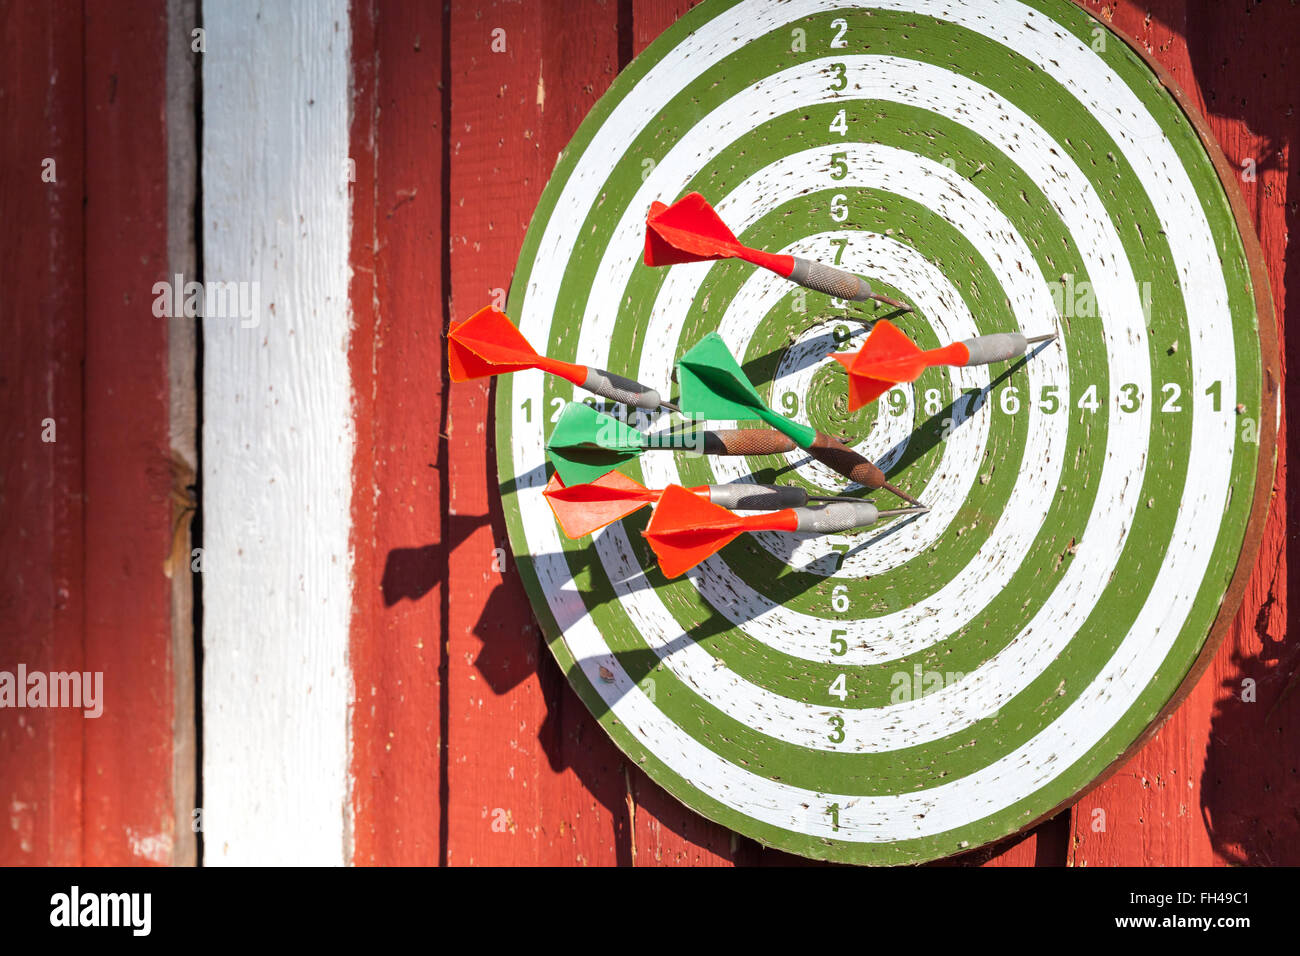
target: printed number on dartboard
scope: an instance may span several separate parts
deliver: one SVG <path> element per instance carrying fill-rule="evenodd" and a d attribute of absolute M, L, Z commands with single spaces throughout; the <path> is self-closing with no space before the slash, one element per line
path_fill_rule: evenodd
<path fill-rule="evenodd" d="M 1072 405 L 1083 413 L 1098 413 L 1104 406 L 1097 384 L 1089 384 L 1075 399 L 1057 385 L 1045 384 L 1040 386 L 1036 397 L 1026 388 L 1014 385 L 1005 385 L 997 389 L 996 407 L 1004 414 L 1014 416 L 1035 407 L 1044 414 L 1055 414 Z M 944 418 L 942 437 L 946 439 L 956 426 L 979 411 L 989 394 L 984 389 L 967 389 L 959 399 L 953 400 L 942 389 L 931 387 L 920 390 L 920 405 L 926 416 L 935 417 L 952 405 L 952 410 L 961 412 L 958 418 Z M 1191 410 L 1192 403 L 1186 399 L 1187 390 L 1180 383 L 1168 382 L 1159 387 L 1154 405 L 1159 414 L 1175 414 Z M 1136 383 L 1124 383 L 1112 398 L 1119 412 L 1130 414 L 1138 412 L 1147 398 Z M 1258 427 L 1255 419 L 1246 415 L 1247 409 L 1243 404 L 1232 410 L 1240 417 L 1239 439 L 1247 443 L 1258 443 Z M 910 406 L 907 392 L 901 388 L 893 388 L 884 396 L 884 403 L 893 416 L 902 416 L 908 413 Z M 1223 412 L 1222 381 L 1216 380 L 1203 390 L 1202 408 L 1215 413 Z"/>

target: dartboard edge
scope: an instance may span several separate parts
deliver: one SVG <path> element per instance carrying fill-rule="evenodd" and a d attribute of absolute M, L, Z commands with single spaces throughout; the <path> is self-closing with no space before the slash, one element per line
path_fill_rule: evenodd
<path fill-rule="evenodd" d="M 777 251 L 820 254 L 825 236 L 850 235 L 845 266 L 917 305 L 913 336 L 937 340 L 1011 317 L 1044 319 L 1041 296 L 1078 275 L 1096 276 L 1096 314 L 1073 315 L 1054 300 L 1064 356 L 1046 352 L 1005 374 L 929 373 L 901 398 L 902 421 L 883 402 L 855 436 L 868 456 L 900 463 L 890 480 L 954 501 L 940 529 L 849 540 L 838 572 L 817 544 L 766 533 L 735 543 L 689 578 L 665 582 L 640 538 L 645 512 L 579 543 L 546 530 L 544 437 L 555 408 L 585 393 L 531 371 L 497 379 L 494 411 L 500 487 L 511 548 L 544 637 L 570 683 L 626 757 L 695 812 L 766 845 L 816 859 L 877 865 L 916 863 L 961 854 L 1020 832 L 1077 801 L 1138 751 L 1197 683 L 1231 625 L 1253 569 L 1269 505 L 1276 457 L 1278 350 L 1268 275 L 1234 172 L 1193 103 L 1139 43 L 1070 0 L 999 0 L 918 14 L 907 0 L 866 5 L 705 0 L 667 30 L 618 75 L 561 154 L 527 231 L 506 310 L 543 353 L 625 373 L 667 393 L 672 363 L 705 332 L 720 330 L 774 408 L 789 382 L 836 381 L 802 365 L 821 337 L 879 318 L 809 294 L 806 314 L 787 309 L 793 286 L 737 262 L 650 270 L 630 228 L 646 195 L 670 203 L 690 188 L 705 192 L 744 241 Z M 1086 46 L 1146 111 L 1129 116 L 1051 94 L 1067 85 L 1040 68 L 1040 86 L 1024 84 L 1039 49 L 993 33 L 1015 30 L 1014 14 L 1073 57 Z M 830 479 L 799 461 L 720 462 L 661 452 L 623 469 L 648 485 L 770 477 L 818 488 Z M 856 99 L 873 119 L 840 140 L 799 128 L 792 151 L 817 161 L 838 141 L 847 146 L 849 218 L 833 223 L 835 183 L 801 171 L 769 142 L 790 123 L 811 122 Z M 1041 155 L 999 151 L 1000 129 L 963 129 L 984 94 L 1001 112 L 1041 95 L 1055 117 L 1022 110 L 1035 134 L 1059 148 L 1063 185 L 1030 174 Z M 827 606 L 840 585 L 851 595 L 849 689 L 827 700 L 817 689 L 839 665 L 798 628 L 836 623 Z M 1225 506 L 1194 587 L 1168 576 L 1188 549 L 1184 509 L 1203 517 L 1226 480 Z M 1035 455 L 1073 453 L 1039 497 L 1043 523 L 1002 521 L 979 506 L 1020 500 L 1030 477 L 1054 475 Z M 1103 496 L 1116 445 L 1141 431 L 1140 498 Z M 962 615 L 944 595 L 959 584 L 990 602 L 951 633 L 906 624 L 914 607 Z M 1076 629 L 1058 640 L 1043 632 L 1067 586 L 1113 598 L 1065 620 Z M 1026 548 L 998 591 L 970 569 L 1003 539 Z M 1031 250 L 1024 281 L 999 273 L 987 220 Z M 1188 240 L 1151 228 L 1182 187 L 1198 199 Z M 983 388 L 984 400 L 939 439 L 932 408 Z M 1193 489 L 1191 443 L 1210 440 L 1233 449 Z M 1134 293 L 1115 274 L 1158 287 L 1141 325 L 1114 305 Z M 1083 527 L 1121 528 L 1111 576 Z M 724 140 L 707 132 L 743 127 L 747 90 L 778 114 Z M 971 92 L 940 101 L 927 122 L 926 90 L 950 74 Z M 1135 171 L 1169 154 L 1179 160 L 1166 191 Z M 1193 317 L 1190 296 L 1222 279 L 1221 310 Z M 847 82 L 846 97 L 797 100 L 822 77 Z M 1132 398 L 1114 372 L 1146 365 L 1150 385 Z M 672 65 L 682 82 L 655 106 L 646 89 Z M 1058 375 L 1067 384 L 1054 413 L 1031 398 Z M 1223 268 L 1208 279 L 1184 266 L 1212 246 Z M 790 416 L 827 416 L 828 397 L 803 395 Z M 1074 376 L 1092 372 L 1095 409 L 1075 404 Z M 974 455 L 1019 469 L 1014 478 L 971 472 Z M 1139 533 L 1158 532 L 1154 572 L 1134 550 Z M 1169 593 L 1172 610 L 1155 620 L 1143 582 Z M 956 212 L 918 184 L 934 175 L 958 198 Z M 767 598 L 754 579 L 778 570 L 784 602 Z M 933 141 L 957 143 L 959 158 L 943 172 Z M 1058 53 L 1060 74 L 1087 91 L 1089 78 Z M 1147 490 L 1180 481 L 1184 497 L 1167 503 Z M 745 42 L 720 51 L 707 44 L 726 27 Z M 1008 48 L 986 75 L 963 64 Z M 1112 499 L 1132 510 L 1126 519 L 1096 520 Z M 806 52 L 781 53 L 796 27 L 806 32 Z M 622 153 L 593 157 L 617 127 Z M 1059 554 L 1050 576 L 1029 563 L 1050 551 Z M 1026 607 L 1015 611 L 1011 586 L 1028 582 Z M 1114 342 L 1118 330 L 1144 344 L 1127 352 Z M 959 553 L 971 562 L 953 572 L 941 556 Z M 1171 442 L 1167 462 L 1149 455 L 1157 441 Z M 1103 154 L 1115 165 L 1113 182 L 1095 168 Z M 1066 478 L 1076 490 L 1081 503 L 1061 504 Z M 1092 138 L 1049 135 L 1071 123 Z M 823 715 L 833 723 L 822 740 L 810 728 Z M 1146 668 L 1150 679 L 1129 691 L 1125 680 Z M 1096 269 L 1107 247 L 1125 261 Z M 1058 259 L 1085 267 L 1056 278 Z M 730 588 L 740 594 L 738 607 L 716 602 Z M 801 174 L 801 190 L 771 190 Z M 1140 623 L 1160 623 L 1144 646 Z M 882 731 L 855 740 L 843 727 Z M 1004 198 L 1017 192 L 1037 218 Z M 836 29 L 849 45 L 829 51 Z M 1080 438 L 1103 433 L 1099 451 Z M 1078 211 L 1060 196 L 1085 195 Z M 1113 212 L 1133 202 L 1131 222 Z M 896 85 L 905 63 L 911 90 Z M 1148 119 L 1162 136 L 1143 139 Z"/>

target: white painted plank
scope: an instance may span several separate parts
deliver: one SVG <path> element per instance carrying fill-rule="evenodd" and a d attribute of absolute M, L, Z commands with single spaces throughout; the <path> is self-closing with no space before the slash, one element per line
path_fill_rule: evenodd
<path fill-rule="evenodd" d="M 343 864 L 350 858 L 348 709 L 352 690 L 347 657 L 351 595 L 350 511 L 354 441 L 347 348 L 350 209 L 345 172 L 349 141 L 349 17 L 344 0 L 302 4 L 231 0 L 205 7 L 206 51 L 203 55 L 203 232 L 205 280 L 246 283 L 252 317 L 205 317 L 203 328 L 203 500 L 204 516 L 203 819 L 205 864 Z"/>

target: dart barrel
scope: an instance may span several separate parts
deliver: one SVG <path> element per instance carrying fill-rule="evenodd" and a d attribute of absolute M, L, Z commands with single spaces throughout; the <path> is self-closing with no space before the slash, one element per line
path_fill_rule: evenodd
<path fill-rule="evenodd" d="M 774 429 L 766 428 L 754 428 L 752 429 L 737 429 L 707 430 L 703 434 L 702 452 L 706 455 L 740 456 L 775 455 L 793 452 L 797 447 L 792 440 Z"/>
<path fill-rule="evenodd" d="M 789 277 L 794 282 L 807 288 L 849 301 L 866 301 L 872 297 L 872 288 L 865 280 L 858 276 L 819 262 L 795 256 L 793 270 Z"/>

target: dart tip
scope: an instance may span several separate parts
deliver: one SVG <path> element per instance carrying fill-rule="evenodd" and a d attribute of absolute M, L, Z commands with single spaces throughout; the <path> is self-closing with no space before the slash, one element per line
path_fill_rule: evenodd
<path fill-rule="evenodd" d="M 899 300 L 880 294 L 872 293 L 870 296 L 873 300 L 881 302 L 893 308 L 906 312 L 912 312 L 913 308 L 908 304 Z"/>
<path fill-rule="evenodd" d="M 905 493 L 896 487 L 886 482 L 881 487 L 915 506 L 925 508 L 925 506 L 920 501 Z"/>
<path fill-rule="evenodd" d="M 883 510 L 878 511 L 878 517 L 885 518 L 898 516 L 917 515 L 927 513 L 931 510 L 928 506 L 920 505 L 907 508 Z"/>
<path fill-rule="evenodd" d="M 1048 334 L 1026 338 L 1026 343 L 1030 345 L 1038 343 L 1051 341 L 1057 338 L 1057 332 L 1053 332 Z"/>

